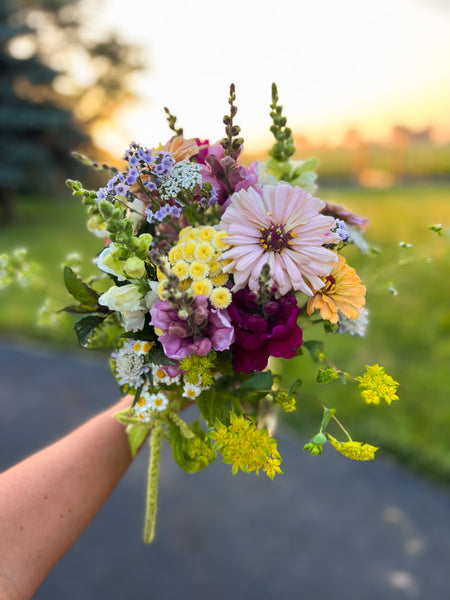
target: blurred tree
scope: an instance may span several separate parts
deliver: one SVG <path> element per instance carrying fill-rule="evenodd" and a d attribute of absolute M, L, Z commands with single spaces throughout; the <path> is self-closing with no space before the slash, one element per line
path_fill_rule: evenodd
<path fill-rule="evenodd" d="M 92 137 L 96 129 L 112 118 L 115 112 L 135 97 L 129 87 L 130 78 L 143 67 L 139 49 L 121 42 L 115 34 L 91 29 L 87 3 L 82 0 L 0 0 L 0 208 L 4 221 L 12 220 L 14 212 L 14 196 L 16 191 L 27 189 L 51 191 L 56 182 L 67 176 L 71 149 L 81 149 L 85 152 L 92 151 Z"/>

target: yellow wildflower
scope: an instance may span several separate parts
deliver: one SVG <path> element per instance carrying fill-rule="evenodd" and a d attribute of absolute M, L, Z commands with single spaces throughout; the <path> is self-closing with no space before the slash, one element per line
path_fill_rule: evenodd
<path fill-rule="evenodd" d="M 198 229 L 196 228 L 191 228 L 186 234 L 184 239 L 187 241 L 190 240 L 197 240 L 198 234 Z"/>
<path fill-rule="evenodd" d="M 212 290 L 212 284 L 210 280 L 205 278 L 198 280 L 192 282 L 191 288 L 194 296 L 203 295 L 209 297 Z"/>
<path fill-rule="evenodd" d="M 205 241 L 208 242 L 213 239 L 216 233 L 216 231 L 213 227 L 209 226 L 204 226 L 199 229 L 198 239 L 201 241 Z"/>
<path fill-rule="evenodd" d="M 189 274 L 193 280 L 203 279 L 208 276 L 209 272 L 209 268 L 208 264 L 203 263 L 199 261 L 193 261 L 189 267 Z"/>
<path fill-rule="evenodd" d="M 219 273 L 219 274 L 212 277 L 211 276 L 212 283 L 216 286 L 223 286 L 228 280 L 228 274 L 226 273 Z"/>
<path fill-rule="evenodd" d="M 189 276 L 189 266 L 187 262 L 183 260 L 178 260 L 174 266 L 173 267 L 173 272 L 178 278 L 181 281 L 185 279 Z"/>
<path fill-rule="evenodd" d="M 218 287 L 212 290 L 210 297 L 210 300 L 213 306 L 218 309 L 223 309 L 229 306 L 232 300 L 232 296 L 230 291 L 226 288 L 222 287 Z"/>
<path fill-rule="evenodd" d="M 362 390 L 361 394 L 367 404 L 373 403 L 378 404 L 383 399 L 390 405 L 393 400 L 397 400 L 399 399 L 396 393 L 397 388 L 399 384 L 395 381 L 390 376 L 385 373 L 385 369 L 377 364 L 370 366 L 366 366 L 366 370 L 363 376 L 358 377 L 359 386 Z"/>
<path fill-rule="evenodd" d="M 223 230 L 224 231 L 218 231 L 215 235 L 212 241 L 212 243 L 215 249 L 221 251 L 221 252 L 227 249 L 228 249 L 229 245 L 226 241 L 228 236 L 227 232 Z"/>
<path fill-rule="evenodd" d="M 209 262 L 214 256 L 214 250 L 212 246 L 207 242 L 202 242 L 197 245 L 194 254 L 196 259 L 202 262 Z"/>
<path fill-rule="evenodd" d="M 187 234 L 192 228 L 192 226 L 186 226 L 180 231 L 179 236 L 179 240 L 184 240 Z"/>
<path fill-rule="evenodd" d="M 228 427 L 221 423 L 217 425 L 215 430 L 210 435 L 215 441 L 214 448 L 220 451 L 226 464 L 232 464 L 232 473 L 236 474 L 240 468 L 245 472 L 258 471 L 262 468 L 272 480 L 276 473 L 282 473 L 280 466 L 281 458 L 278 452 L 276 441 L 270 437 L 266 429 L 257 429 L 254 423 L 242 416 L 238 416 L 232 413 L 230 417 L 230 423 Z"/>
<path fill-rule="evenodd" d="M 197 243 L 196 240 L 189 239 L 183 243 L 182 250 L 183 258 L 189 262 L 191 262 L 194 258 L 194 254 L 197 247 Z"/>
<path fill-rule="evenodd" d="M 332 446 L 339 452 L 346 457 L 355 460 L 365 461 L 374 459 L 374 455 L 378 448 L 367 443 L 354 441 L 340 442 L 328 434 L 327 436 Z"/>

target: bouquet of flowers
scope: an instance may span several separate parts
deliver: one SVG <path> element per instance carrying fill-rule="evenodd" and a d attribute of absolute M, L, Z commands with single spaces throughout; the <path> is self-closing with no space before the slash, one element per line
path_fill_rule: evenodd
<path fill-rule="evenodd" d="M 280 378 L 268 367 L 271 357 L 294 358 L 306 348 L 321 365 L 316 379 L 322 383 L 350 376 L 324 360 L 322 342 L 304 342 L 299 320 L 322 321 L 329 333 L 363 334 L 367 320 L 364 286 L 341 252 L 350 243 L 366 248 L 362 235 L 368 222 L 338 206 L 330 205 L 314 196 L 316 160 L 293 161 L 294 145 L 274 84 L 272 88 L 271 130 L 276 140 L 267 163 L 241 164 L 243 143 L 236 117 L 234 85 L 230 86 L 229 113 L 224 118 L 226 136 L 215 145 L 201 139 L 185 139 L 175 117 L 166 109 L 168 123 L 174 134 L 166 144 L 151 149 L 132 142 L 123 157 L 127 167 L 122 171 L 81 158 L 85 162 L 111 174 L 107 184 L 98 190 L 85 190 L 80 182 L 69 180 L 67 184 L 89 210 L 88 228 L 105 243 L 95 260 L 100 273 L 86 283 L 67 265 L 65 269 L 65 286 L 78 303 L 64 310 L 81 315 L 74 328 L 82 346 L 113 346 L 110 366 L 123 394 L 130 394 L 130 407 L 116 416 L 126 427 L 133 455 L 149 437 L 150 457 L 144 541 L 148 543 L 154 538 L 160 448 L 164 437 L 170 443 L 175 461 L 185 470 L 193 473 L 209 465 L 219 452 L 232 471 L 263 472 L 272 479 L 282 470 L 276 440 L 268 429 L 268 414 L 277 407 L 288 412 L 295 410 L 298 382 L 283 390 Z M 331 418 L 338 422 L 333 410 L 324 406 L 320 430 L 304 448 L 313 455 L 320 454 L 326 441 L 345 456 L 359 460 L 373 459 L 376 447 L 352 440 L 344 427 L 345 442 L 337 440 L 326 431 Z M 366 402 L 395 401 L 397 385 L 379 365 L 371 365 L 358 381 Z M 188 424 L 180 415 L 192 404 L 197 406 L 197 420 Z"/>

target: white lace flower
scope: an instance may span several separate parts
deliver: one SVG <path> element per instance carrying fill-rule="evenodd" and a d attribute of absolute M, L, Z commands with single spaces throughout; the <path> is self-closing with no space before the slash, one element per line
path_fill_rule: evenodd
<path fill-rule="evenodd" d="M 138 387 L 144 383 L 144 379 L 143 375 L 150 369 L 145 363 L 145 355 L 136 353 L 133 348 L 128 345 L 126 345 L 113 354 L 112 357 L 115 361 L 116 378 L 120 385 L 129 385 L 133 387 Z"/>
<path fill-rule="evenodd" d="M 187 161 L 181 161 L 176 164 L 171 172 L 164 180 L 160 188 L 160 196 L 163 200 L 167 200 L 177 198 L 178 193 L 183 192 L 194 192 L 196 188 L 202 185 L 202 178 L 200 174 L 200 165 Z"/>

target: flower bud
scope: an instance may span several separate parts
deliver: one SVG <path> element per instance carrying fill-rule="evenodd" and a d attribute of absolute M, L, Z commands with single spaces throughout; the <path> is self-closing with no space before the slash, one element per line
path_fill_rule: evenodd
<path fill-rule="evenodd" d="M 125 262 L 124 269 L 128 277 L 139 279 L 143 277 L 145 273 L 145 265 L 144 261 L 134 256 L 129 258 Z"/>

